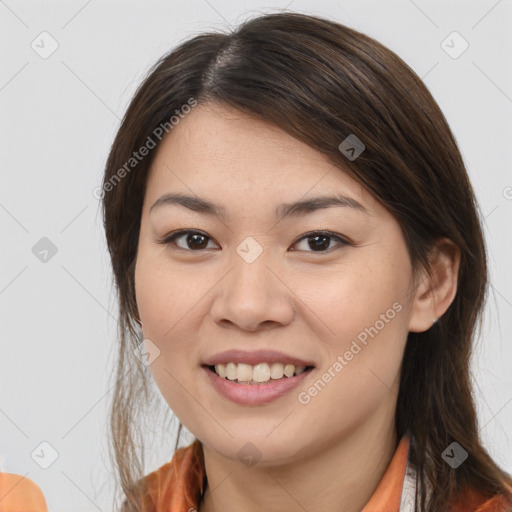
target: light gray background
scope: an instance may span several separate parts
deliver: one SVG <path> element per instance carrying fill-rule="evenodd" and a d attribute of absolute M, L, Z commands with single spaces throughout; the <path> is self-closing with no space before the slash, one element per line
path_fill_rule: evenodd
<path fill-rule="evenodd" d="M 404 0 L 278 1 L 269 2 L 222 0 L 136 1 L 74 0 L 49 2 L 0 0 L 0 119 L 1 161 L 0 220 L 2 235 L 0 286 L 1 357 L 0 452 L 1 470 L 28 476 L 41 486 L 51 511 L 111 510 L 112 480 L 105 435 L 117 310 L 110 287 L 111 274 L 103 236 L 98 202 L 92 192 L 100 183 L 106 155 L 127 104 L 151 63 L 179 42 L 202 31 L 235 25 L 250 16 L 283 8 L 330 17 L 369 34 L 396 52 L 422 77 L 443 110 L 458 141 L 482 207 L 489 250 L 492 289 L 480 345 L 476 351 L 474 371 L 482 435 L 491 454 L 507 471 L 512 472 L 511 428 L 512 424 L 512 280 L 509 268 L 512 198 L 511 148 L 512 74 L 510 69 L 512 8 L 511 0 L 453 1 Z M 30 453 L 46 440 L 60 455 L 47 470 L 37 466 Z M 49 32 L 60 47 L 45 60 L 30 46 L 43 30 Z M 469 48 L 455 60 L 440 45 L 455 30 L 469 43 Z M 31 250 L 42 237 L 50 238 L 58 252 L 44 264 Z M 162 450 L 148 463 L 148 472 L 168 460 Z M 168 432 L 168 446 L 174 441 L 174 432 Z M 457 50 L 461 41 L 447 42 Z"/>

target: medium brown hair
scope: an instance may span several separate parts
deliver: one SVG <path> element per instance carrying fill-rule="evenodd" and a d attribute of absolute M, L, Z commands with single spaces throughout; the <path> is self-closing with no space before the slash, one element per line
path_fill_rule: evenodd
<path fill-rule="evenodd" d="M 138 341 L 138 314 L 134 288 L 134 272 L 146 180 L 156 149 L 112 185 L 114 177 L 136 150 L 193 97 L 200 103 L 216 102 L 272 124 L 327 156 L 333 163 L 364 186 L 392 213 L 402 228 L 414 271 L 428 268 L 428 252 L 435 240 L 445 236 L 456 244 L 461 252 L 457 294 L 445 314 L 427 332 L 409 332 L 402 367 L 396 414 L 396 435 L 412 434 L 411 460 L 419 475 L 420 498 L 417 511 L 444 512 L 459 494 L 470 488 L 488 497 L 505 492 L 509 476 L 494 463 L 480 440 L 470 381 L 470 358 L 476 325 L 481 329 L 481 315 L 487 292 L 487 263 L 478 207 L 459 149 L 442 112 L 422 81 L 397 55 L 373 39 L 339 23 L 322 18 L 289 12 L 264 15 L 248 20 L 231 33 L 204 33 L 187 40 L 160 59 L 151 69 L 130 103 L 113 143 L 105 168 L 103 206 L 104 224 L 119 301 L 119 358 L 110 421 L 112 451 L 125 499 L 125 510 L 138 510 L 138 494 L 142 492 L 144 434 L 136 420 L 149 396 L 150 373 L 132 355 Z M 469 453 L 467 460 L 455 470 L 442 459 L 442 452 L 455 440 Z M 338 145 L 352 133 L 365 144 L 365 151 L 352 162 L 339 150 Z M 425 493 L 427 481 L 433 491 L 428 498 Z"/>

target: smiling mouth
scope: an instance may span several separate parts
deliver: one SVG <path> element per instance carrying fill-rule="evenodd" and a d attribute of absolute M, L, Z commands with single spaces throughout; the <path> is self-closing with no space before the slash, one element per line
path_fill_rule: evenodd
<path fill-rule="evenodd" d="M 292 364 L 274 363 L 260 363 L 256 365 L 252 365 L 240 363 L 224 363 L 226 364 L 207 365 L 206 368 L 221 378 L 237 384 L 261 385 L 289 379 L 310 371 L 315 367 L 313 366 L 296 366 Z"/>

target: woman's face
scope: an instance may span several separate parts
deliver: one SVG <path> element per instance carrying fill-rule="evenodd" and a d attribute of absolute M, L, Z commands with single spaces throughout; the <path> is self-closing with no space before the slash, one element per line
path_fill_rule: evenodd
<path fill-rule="evenodd" d="M 305 457 L 348 437 L 359 429 L 367 432 L 390 428 L 393 422 L 402 356 L 413 317 L 412 268 L 403 236 L 396 219 L 362 187 L 312 148 L 276 128 L 224 107 L 211 104 L 197 106 L 176 125 L 158 149 L 148 179 L 143 208 L 135 276 L 138 308 L 149 353 L 159 353 L 149 367 L 162 394 L 178 418 L 208 449 L 234 460 L 249 454 L 270 465 Z M 302 207 L 285 206 L 325 196 L 346 196 L 345 204 L 322 207 L 322 200 Z M 205 365 L 212 362 L 224 363 L 229 378 L 241 377 L 242 384 L 219 377 Z M 156 201 L 169 193 L 192 197 L 187 206 L 171 201 Z M 282 373 L 301 369 L 302 363 L 313 368 L 291 378 Z M 217 206 L 222 214 L 200 205 L 201 200 Z M 170 234 L 178 230 L 192 231 L 168 240 Z M 262 384 L 243 384 L 243 379 L 266 381 Z"/>

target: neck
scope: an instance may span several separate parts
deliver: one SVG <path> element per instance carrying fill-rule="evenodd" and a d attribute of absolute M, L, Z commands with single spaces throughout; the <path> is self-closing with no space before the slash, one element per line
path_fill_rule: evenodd
<path fill-rule="evenodd" d="M 345 434 L 311 455 L 286 465 L 257 464 L 251 468 L 240 467 L 240 463 L 222 457 L 203 445 L 208 486 L 199 512 L 212 512 L 216 510 L 254 512 L 260 511 L 275 512 L 286 510 L 306 510 L 310 512 L 357 512 L 361 511 L 376 489 L 394 453 L 398 442 L 394 427 L 394 417 L 388 417 L 386 423 L 381 416 L 378 423 L 360 426 L 349 434 Z"/>

